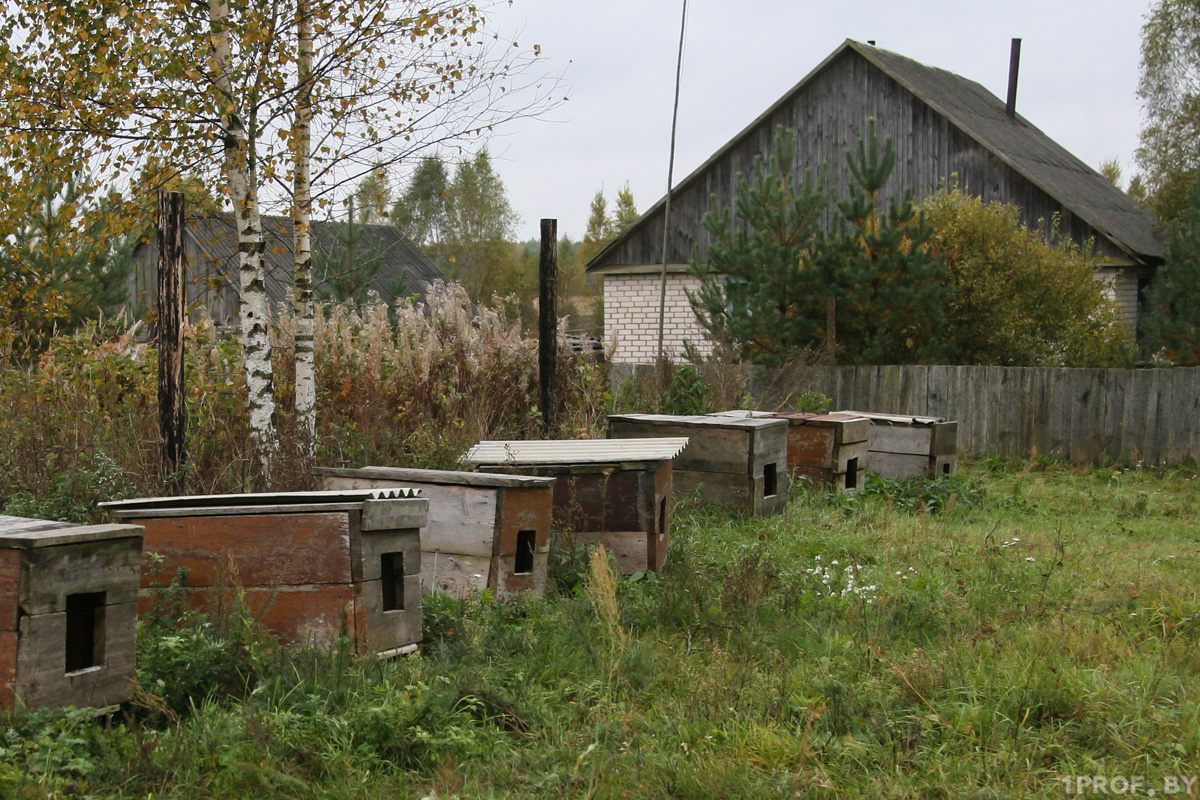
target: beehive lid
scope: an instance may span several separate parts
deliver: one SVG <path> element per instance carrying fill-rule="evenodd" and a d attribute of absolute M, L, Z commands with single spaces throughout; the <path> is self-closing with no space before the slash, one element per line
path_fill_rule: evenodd
<path fill-rule="evenodd" d="M 710 415 L 700 415 L 684 416 L 653 414 L 626 414 L 608 416 L 609 422 L 633 422 L 651 425 L 709 427 L 719 429 L 759 430 L 786 424 L 782 421 L 774 418 L 752 417 L 737 417 Z"/>
<path fill-rule="evenodd" d="M 444 485 L 458 485 L 491 488 L 552 488 L 556 479 L 552 477 L 544 477 L 443 470 L 430 470 L 374 466 L 360 468 L 336 468 L 316 467 L 313 474 L 324 477 L 335 477 Z"/>
<path fill-rule="evenodd" d="M 125 524 L 84 525 L 73 523 L 0 515 L 0 547 L 27 549 L 112 539 L 143 536 L 144 530 L 141 526 Z"/>
<path fill-rule="evenodd" d="M 930 426 L 947 422 L 946 418 L 930 416 L 902 415 L 873 412 L 862 412 L 845 410 L 837 413 L 852 415 L 869 419 L 873 424 L 921 426 Z"/>
<path fill-rule="evenodd" d="M 861 420 L 870 421 L 867 417 L 851 412 L 838 412 L 819 414 L 810 412 L 782 411 L 732 410 L 734 411 L 717 412 L 709 416 L 715 416 L 731 418 L 780 419 L 786 420 L 793 425 L 808 425 L 820 427 L 831 427 Z"/>
<path fill-rule="evenodd" d="M 676 457 L 688 445 L 689 437 L 658 437 L 658 438 L 518 441 L 482 441 L 471 448 L 461 459 L 464 463 L 480 465 L 510 465 L 519 466 L 577 464 L 612 464 L 671 460 Z"/>
<path fill-rule="evenodd" d="M 360 509 L 370 501 L 421 500 L 420 489 L 405 487 L 388 487 L 374 489 L 205 495 L 132 499 L 99 503 L 101 507 L 112 509 L 119 519 L 141 518 L 155 516 L 196 516 L 206 514 L 263 514 L 316 511 L 331 511 Z"/>

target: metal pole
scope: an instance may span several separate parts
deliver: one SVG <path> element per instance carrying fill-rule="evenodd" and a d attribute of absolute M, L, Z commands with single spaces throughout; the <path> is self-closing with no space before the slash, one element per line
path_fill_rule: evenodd
<path fill-rule="evenodd" d="M 678 113 L 681 72 L 687 17 L 687 0 L 683 0 L 683 5 L 677 63 L 671 134 L 667 189 L 663 221 L 662 265 L 660 276 L 660 287 L 657 350 L 657 362 L 660 369 L 664 363 L 665 296 L 666 292 L 669 231 L 673 181 L 673 172 L 676 144 L 677 119 Z"/>

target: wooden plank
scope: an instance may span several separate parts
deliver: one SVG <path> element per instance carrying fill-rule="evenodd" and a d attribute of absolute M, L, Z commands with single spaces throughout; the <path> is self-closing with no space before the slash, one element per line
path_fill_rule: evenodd
<path fill-rule="evenodd" d="M 876 452 L 872 452 L 870 459 L 870 470 L 884 477 L 909 477 L 919 475 L 929 475 L 931 470 L 931 459 L 927 456 Z"/>
<path fill-rule="evenodd" d="M 83 542 L 27 551 L 22 568 L 23 576 L 21 585 L 20 606 L 25 614 L 47 614 L 66 610 L 66 597 L 70 594 L 104 591 L 107 605 L 136 602 L 142 563 L 142 540 L 140 536 L 126 538 Z"/>
<path fill-rule="evenodd" d="M 422 540 L 421 549 L 427 552 L 442 551 L 487 558 L 494 554 L 498 509 L 498 490 L 491 488 L 452 485 L 446 486 L 433 485 L 422 487 L 429 499 L 428 522 L 421 531 Z"/>
<path fill-rule="evenodd" d="M 417 529 L 426 526 L 429 504 L 427 497 L 415 498 L 370 500 L 364 502 L 361 519 L 361 531 Z"/>
<path fill-rule="evenodd" d="M 922 455 L 929 456 L 933 449 L 933 435 L 931 427 L 877 424 L 872 429 L 869 447 L 870 451 L 879 452 Z"/>
<path fill-rule="evenodd" d="M 385 554 L 403 553 L 404 573 L 408 575 L 418 574 L 421 570 L 422 558 L 422 540 L 415 528 L 405 531 L 382 531 L 364 532 L 361 537 L 362 566 L 360 572 L 354 576 L 354 580 L 380 580 L 382 572 L 382 559 Z"/>
<path fill-rule="evenodd" d="M 70 705 L 95 708 L 118 704 L 129 699 L 134 674 L 137 604 L 132 602 L 105 607 L 104 642 L 102 662 L 94 667 L 69 673 L 65 672 L 66 658 L 66 612 L 21 617 L 18 642 L 15 690 L 17 705 L 29 711 Z"/>
<path fill-rule="evenodd" d="M 14 630 L 0 630 L 0 710 L 8 711 L 14 709 L 16 698 L 15 692 L 18 646 L 18 632 Z"/>
<path fill-rule="evenodd" d="M 835 443 L 835 431 L 829 428 L 794 425 L 789 428 L 788 445 L 786 463 L 789 468 L 807 466 L 828 467 L 832 465 Z"/>
<path fill-rule="evenodd" d="M 20 595 L 20 585 L 22 573 L 22 550 L 7 548 L 0 548 L 0 631 L 16 631 L 18 624 L 18 614 Z"/>
<path fill-rule="evenodd" d="M 869 464 L 870 454 L 869 442 L 864 441 L 843 445 L 837 448 L 830 466 L 833 471 L 838 474 L 849 472 L 849 462 L 856 459 L 860 469 Z"/>
<path fill-rule="evenodd" d="M 552 485 L 553 478 L 544 477 L 460 471 L 430 470 L 373 466 L 359 468 L 338 468 L 320 467 L 314 468 L 314 474 L 320 478 L 324 488 L 330 490 L 363 489 L 392 486 L 423 488 L 428 485 L 461 486 L 473 486 L 483 488 L 533 488 Z"/>
<path fill-rule="evenodd" d="M 837 425 L 835 429 L 835 443 L 840 444 L 849 444 L 869 441 L 873 426 L 869 419 L 861 418 L 846 421 Z"/>
<path fill-rule="evenodd" d="M 244 586 L 305 585 L 327 583 L 347 584 L 352 580 L 349 512 L 283 514 L 147 519 L 140 520 L 146 526 L 145 551 L 162 555 L 164 569 L 157 578 L 166 584 L 182 566 L 189 569 L 188 585 L 196 587 L 210 587 L 232 582 Z M 149 586 L 149 574 L 143 574 L 142 587 Z"/>
<path fill-rule="evenodd" d="M 553 512 L 553 494 L 550 487 L 531 489 L 506 489 L 498 495 L 498 532 L 492 557 L 507 557 L 516 555 L 519 532 L 530 530 L 534 531 L 535 542 L 534 551 L 535 555 L 548 553 L 550 549 Z M 670 462 L 662 462 L 669 469 Z"/>
<path fill-rule="evenodd" d="M 682 494 L 701 492 L 700 498 L 703 502 L 734 507 L 749 511 L 753 509 L 752 482 L 748 476 L 723 475 L 719 473 L 697 472 L 675 468 L 673 475 L 675 493 Z"/>
<path fill-rule="evenodd" d="M 751 490 L 754 498 L 753 513 L 759 516 L 768 516 L 781 513 L 786 505 L 788 496 L 789 473 L 783 465 L 776 473 L 776 494 L 767 495 L 765 491 L 765 481 L 762 475 L 755 476 Z"/>
<path fill-rule="evenodd" d="M 639 477 L 643 471 L 621 471 L 613 470 L 607 473 L 562 476 L 556 484 L 553 495 L 553 517 L 555 526 L 569 530 L 637 530 L 645 521 L 641 512 L 642 505 L 641 494 L 644 488 Z M 719 476 L 723 473 L 705 473 Z"/>
<path fill-rule="evenodd" d="M 515 573 L 515 556 L 501 556 L 492 558 L 490 573 L 494 583 L 491 587 L 498 600 L 507 600 L 522 592 L 530 591 L 540 594 L 545 593 L 548 564 L 548 553 L 536 553 L 534 557 L 533 570 L 527 573 Z"/>
<path fill-rule="evenodd" d="M 421 582 L 425 591 L 438 591 L 456 598 L 461 599 L 488 588 L 492 577 L 492 556 L 482 557 L 449 553 L 422 552 L 420 561 L 421 567 Z"/>
<path fill-rule="evenodd" d="M 610 439 L 674 436 L 686 436 L 690 438 L 689 444 L 674 460 L 676 468 L 707 472 L 749 474 L 748 458 L 751 430 L 718 428 L 685 424 L 645 423 L 611 418 L 609 435 Z M 762 421 L 776 423 L 775 419 Z M 781 427 L 787 423 L 777 422 Z M 754 423 L 760 420 L 746 420 Z"/>
<path fill-rule="evenodd" d="M 18 520 L 8 526 L 6 532 L 0 536 L 0 547 L 8 547 L 33 549 L 125 538 L 134 538 L 140 536 L 142 532 L 136 525 L 124 524 L 115 524 L 84 526 L 38 520 L 24 520 L 20 518 L 4 517 L 5 521 Z"/>
<path fill-rule="evenodd" d="M 383 596 L 381 581 L 367 581 L 355 585 L 355 609 L 358 622 L 356 633 L 356 651 L 360 654 L 373 654 L 420 642 L 422 638 L 422 584 L 417 576 L 406 577 L 403 589 L 404 609 L 383 610 Z"/>

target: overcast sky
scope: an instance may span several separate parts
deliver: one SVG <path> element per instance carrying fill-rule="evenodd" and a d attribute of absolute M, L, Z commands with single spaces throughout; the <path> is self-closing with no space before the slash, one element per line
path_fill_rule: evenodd
<path fill-rule="evenodd" d="M 874 40 L 878 46 L 973 79 L 1003 99 L 1006 93 L 1010 39 L 1023 38 L 1018 112 L 1091 166 L 1115 157 L 1131 175 L 1141 116 L 1136 94 L 1141 28 L 1150 0 L 778 0 L 689 0 L 679 112 L 675 181 L 679 182 L 813 69 L 845 39 Z M 592 196 L 602 187 L 611 204 L 618 189 L 628 181 L 641 212 L 666 193 L 671 111 L 682 0 L 517 0 L 502 13 L 505 26 L 521 29 L 521 45 L 539 44 L 550 68 L 565 72 L 570 100 L 544 120 L 513 123 L 488 145 L 520 221 L 519 237 L 536 238 L 541 217 L 558 218 L 560 235 L 582 237 Z"/>

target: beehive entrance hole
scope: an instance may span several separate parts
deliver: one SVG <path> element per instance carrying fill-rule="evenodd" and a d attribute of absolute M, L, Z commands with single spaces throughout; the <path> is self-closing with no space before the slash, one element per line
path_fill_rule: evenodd
<path fill-rule="evenodd" d="M 106 592 L 67 594 L 66 601 L 66 633 L 65 672 L 71 673 L 103 665 L 104 660 Z"/>
<path fill-rule="evenodd" d="M 858 466 L 858 458 L 852 458 L 847 460 L 846 483 L 846 490 L 853 490 L 857 488 Z"/>
<path fill-rule="evenodd" d="M 405 609 L 404 598 L 404 555 L 401 551 L 381 554 L 382 611 L 386 612 L 391 611 L 401 611 Z"/>
<path fill-rule="evenodd" d="M 769 497 L 777 494 L 777 472 L 775 463 L 769 463 L 764 466 L 764 474 L 763 491 L 764 497 Z"/>
<path fill-rule="evenodd" d="M 657 532 L 660 537 L 667 532 L 668 516 L 667 499 L 664 497 L 659 499 L 657 527 Z"/>
<path fill-rule="evenodd" d="M 515 574 L 532 574 L 534 566 L 534 554 L 536 543 L 536 530 L 519 530 L 517 536 L 517 546 L 514 570 Z"/>

